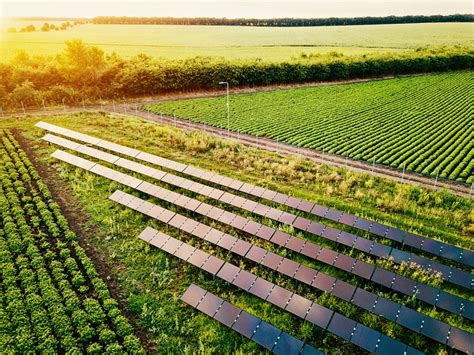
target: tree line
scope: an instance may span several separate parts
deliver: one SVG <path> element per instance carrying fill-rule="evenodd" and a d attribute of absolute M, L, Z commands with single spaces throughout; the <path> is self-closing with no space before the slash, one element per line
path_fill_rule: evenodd
<path fill-rule="evenodd" d="M 456 14 L 454 15 L 436 15 L 426 16 L 422 15 L 410 16 L 363 17 L 345 18 L 331 17 L 333 18 L 284 18 L 262 19 L 253 19 L 239 18 L 235 19 L 203 17 L 197 18 L 154 17 L 125 17 L 103 16 L 95 17 L 91 22 L 95 24 L 134 24 L 157 25 L 215 25 L 238 26 L 258 26 L 281 27 L 316 26 L 335 26 L 358 25 L 393 24 L 420 23 L 459 22 L 474 22 L 474 15 L 470 14 Z"/>
<path fill-rule="evenodd" d="M 198 91 L 219 89 L 218 81 L 228 81 L 232 87 L 244 87 L 382 77 L 385 76 L 472 69 L 474 53 L 468 49 L 457 48 L 421 49 L 399 53 L 373 54 L 350 56 L 334 53 L 317 56 L 303 57 L 285 62 L 276 63 L 257 60 L 228 60 L 216 58 L 201 57 L 179 60 L 170 60 L 158 59 L 142 54 L 129 59 L 125 59 L 115 54 L 107 55 L 98 47 L 88 45 L 80 40 L 67 41 L 63 52 L 53 57 L 31 57 L 24 52 L 19 53 L 10 63 L 0 63 L 0 106 L 2 110 L 40 107 L 44 104 L 49 105 L 62 104 L 73 105 L 97 102 L 101 99 L 120 99 L 134 97 L 157 95 L 165 93 Z"/>

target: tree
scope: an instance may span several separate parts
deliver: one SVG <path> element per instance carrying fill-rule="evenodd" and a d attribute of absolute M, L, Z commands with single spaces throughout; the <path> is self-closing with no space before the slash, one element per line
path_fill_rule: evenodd
<path fill-rule="evenodd" d="M 75 40 L 65 42 L 66 47 L 60 58 L 66 78 L 72 85 L 78 87 L 95 86 L 99 84 L 101 75 L 106 67 L 105 55 L 102 50 L 95 46 L 86 45 L 82 40 L 77 39 Z"/>
<path fill-rule="evenodd" d="M 50 25 L 48 23 L 44 23 L 41 28 L 41 31 L 46 32 L 48 32 L 50 29 Z"/>
<path fill-rule="evenodd" d="M 27 81 L 19 85 L 16 85 L 15 89 L 10 93 L 9 98 L 13 103 L 19 104 L 23 103 L 23 105 L 28 106 L 36 106 L 40 100 L 40 94 L 34 87 L 33 82 Z"/>

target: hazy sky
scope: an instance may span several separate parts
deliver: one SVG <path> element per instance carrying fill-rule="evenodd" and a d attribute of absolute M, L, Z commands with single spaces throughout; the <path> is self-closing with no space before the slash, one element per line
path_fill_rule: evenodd
<path fill-rule="evenodd" d="M 233 0 L 165 0 L 143 1 L 124 0 L 120 1 L 104 0 L 93 1 L 89 0 L 78 1 L 74 0 L 49 1 L 35 0 L 24 1 L 20 0 L 0 0 L 0 17 L 42 16 L 59 17 L 91 17 L 104 15 L 117 16 L 163 16 L 186 17 L 226 17 L 230 18 L 243 17 L 269 18 L 280 17 L 328 17 L 376 16 L 422 14 L 426 15 L 438 14 L 472 13 L 472 2 L 468 0 L 337 0 Z"/>

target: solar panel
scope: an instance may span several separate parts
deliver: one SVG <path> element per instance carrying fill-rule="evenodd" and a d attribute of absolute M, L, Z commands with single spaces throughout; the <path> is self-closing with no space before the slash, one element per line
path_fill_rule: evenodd
<path fill-rule="evenodd" d="M 302 239 L 295 237 L 290 237 L 285 246 L 287 248 L 296 252 L 300 252 L 305 243 L 306 242 Z"/>
<path fill-rule="evenodd" d="M 214 316 L 221 305 L 222 305 L 223 301 L 222 299 L 216 296 L 211 293 L 207 292 L 197 307 L 197 309 L 208 315 L 212 317 Z"/>
<path fill-rule="evenodd" d="M 351 339 L 351 342 L 368 351 L 372 353 L 375 352 L 376 347 L 379 337 L 379 333 L 370 328 L 367 327 L 361 324 L 358 324 Z"/>
<path fill-rule="evenodd" d="M 401 305 L 390 300 L 380 297 L 379 297 L 376 304 L 374 308 L 374 313 L 383 316 L 383 317 L 392 321 L 396 321 L 399 309 L 400 309 Z"/>
<path fill-rule="evenodd" d="M 374 255 L 378 257 L 384 258 L 388 258 L 390 255 L 392 248 L 389 246 L 376 242 L 375 242 L 372 247 L 370 254 Z"/>
<path fill-rule="evenodd" d="M 303 282 L 307 284 L 311 285 L 318 272 L 315 270 L 308 267 L 304 265 L 301 265 L 294 277 L 294 278 Z"/>
<path fill-rule="evenodd" d="M 407 328 L 412 330 L 416 332 L 420 332 L 421 327 L 426 317 L 418 312 L 404 306 L 402 306 L 398 317 L 396 322 Z"/>
<path fill-rule="evenodd" d="M 290 277 L 293 277 L 300 265 L 296 262 L 292 260 L 285 258 L 280 264 L 277 270 L 277 271 Z"/>
<path fill-rule="evenodd" d="M 395 278 L 396 274 L 387 270 L 380 268 L 376 268 L 372 276 L 371 280 L 377 283 L 385 286 L 390 288 Z"/>
<path fill-rule="evenodd" d="M 335 313 L 332 318 L 327 329 L 345 340 L 349 340 L 352 336 L 352 333 L 357 323 L 349 318 L 337 313 Z"/>
<path fill-rule="evenodd" d="M 264 321 L 261 321 L 254 333 L 251 339 L 263 347 L 269 350 L 272 350 L 276 343 L 280 334 L 283 332 L 278 329 Z"/>
<path fill-rule="evenodd" d="M 257 278 L 255 282 L 249 290 L 248 292 L 260 298 L 265 299 L 266 299 L 270 292 L 273 287 L 273 284 L 261 278 Z"/>
<path fill-rule="evenodd" d="M 334 262 L 338 254 L 338 253 L 333 251 L 329 249 L 322 249 L 316 259 L 329 265 L 332 265 Z"/>
<path fill-rule="evenodd" d="M 333 295 L 346 301 L 350 301 L 355 291 L 356 287 L 348 283 L 341 280 L 336 280 L 336 282 L 332 291 Z"/>
<path fill-rule="evenodd" d="M 293 354 L 300 354 L 301 351 L 304 345 L 304 342 L 296 338 L 295 338 L 284 332 L 282 332 L 277 342 L 272 350 L 276 354 L 282 355 Z M 320 353 L 320 352 L 314 349 L 316 353 Z"/>
<path fill-rule="evenodd" d="M 222 306 L 221 307 L 215 315 L 214 318 L 215 319 L 219 321 L 228 327 L 231 327 L 234 323 L 239 315 L 241 314 L 242 310 L 240 309 L 228 302 L 223 302 Z"/>
<path fill-rule="evenodd" d="M 260 262 L 264 265 L 272 269 L 273 270 L 277 270 L 277 268 L 283 260 L 284 259 L 283 257 L 271 252 L 268 252 L 264 257 L 262 261 Z"/>
<path fill-rule="evenodd" d="M 260 319 L 246 312 L 242 312 L 235 322 L 232 328 L 234 330 L 246 337 L 250 339 L 254 332 L 258 325 L 261 321 Z"/>
<path fill-rule="evenodd" d="M 357 288 L 353 296 L 352 303 L 366 310 L 372 310 L 376 300 L 377 300 L 378 296 L 361 288 Z"/>
<path fill-rule="evenodd" d="M 305 318 L 307 320 L 323 329 L 326 329 L 334 313 L 335 312 L 331 310 L 320 305 L 316 303 L 312 303 L 311 307 Z"/>
<path fill-rule="evenodd" d="M 236 278 L 232 281 L 232 284 L 246 291 L 250 288 L 256 279 L 257 277 L 254 275 L 244 270 L 241 270 L 238 274 Z"/>
<path fill-rule="evenodd" d="M 239 255 L 244 256 L 245 256 L 247 252 L 248 252 L 252 245 L 252 244 L 249 243 L 240 239 L 239 238 L 233 246 L 232 245 L 231 251 Z"/>
<path fill-rule="evenodd" d="M 312 283 L 312 286 L 322 290 L 326 292 L 330 292 L 336 280 L 335 278 L 320 272 L 320 273 L 317 274 Z"/>
<path fill-rule="evenodd" d="M 452 327 L 450 331 L 449 337 L 447 343 L 447 345 L 465 353 L 471 353 L 474 348 L 474 337 L 472 334 L 458 328 Z"/>
<path fill-rule="evenodd" d="M 286 307 L 286 310 L 296 315 L 301 318 L 304 318 L 311 306 L 312 302 L 309 300 L 296 294 L 294 294 Z"/>
<path fill-rule="evenodd" d="M 210 255 L 208 259 L 206 260 L 202 266 L 202 269 L 212 274 L 213 275 L 217 274 L 217 273 L 223 265 L 224 261 L 221 260 L 214 256 Z"/>
<path fill-rule="evenodd" d="M 206 290 L 205 290 L 194 284 L 191 284 L 186 290 L 184 294 L 181 296 L 181 300 L 190 305 L 195 308 L 200 302 L 206 293 Z"/>
<path fill-rule="evenodd" d="M 293 293 L 277 285 L 275 285 L 272 289 L 269 295 L 266 300 L 275 305 L 279 307 L 284 309 L 291 298 Z"/>

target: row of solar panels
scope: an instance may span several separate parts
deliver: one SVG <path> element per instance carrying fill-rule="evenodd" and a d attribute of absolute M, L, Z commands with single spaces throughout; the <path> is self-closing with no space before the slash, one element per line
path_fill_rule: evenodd
<path fill-rule="evenodd" d="M 327 330 L 332 333 L 369 351 L 384 354 L 420 354 L 420 352 L 402 343 L 350 319 L 342 315 L 283 288 L 227 262 L 160 232 L 150 233 L 148 229 L 141 234 L 140 238 L 160 249 L 165 251 L 232 284 L 254 295 L 296 315 L 301 318 Z"/>
<path fill-rule="evenodd" d="M 456 328 L 430 318 L 424 319 L 424 316 L 405 307 L 401 308 L 399 304 L 395 307 L 391 304 L 387 304 L 382 297 L 380 302 L 375 301 L 373 305 L 370 304 L 370 296 L 363 298 L 356 296 L 366 292 L 359 288 L 355 293 L 353 300 L 355 304 L 360 303 L 361 305 L 365 303 L 367 308 L 376 308 L 376 313 L 380 313 L 388 319 L 391 317 L 409 328 L 431 337 L 443 343 L 447 341 L 449 346 L 453 346 L 461 350 L 466 349 L 466 346 L 472 345 L 472 339 L 470 339 L 470 334 Z M 158 187 L 133 177 L 76 157 L 63 152 L 58 152 L 54 155 L 63 160 L 68 161 L 73 164 L 120 182 L 124 183 L 128 186 L 139 189 L 143 191 L 147 191 L 154 188 L 155 190 L 151 192 L 161 198 L 163 197 L 162 193 L 170 194 L 170 201 L 188 209 L 204 212 L 204 216 L 212 211 L 216 212 L 214 207 L 164 189 Z M 256 234 L 260 233 L 260 237 L 266 235 L 279 245 L 285 245 L 291 249 L 304 253 L 307 246 L 308 252 L 313 251 L 314 244 L 305 243 L 300 239 L 285 234 L 277 236 L 275 231 L 268 227 L 246 220 L 239 216 L 233 215 L 220 209 L 214 217 L 224 223 L 227 223 L 234 226 L 238 225 L 251 234 Z M 148 175 L 158 179 L 163 179 L 166 175 L 170 175 L 155 169 L 102 152 L 93 151 L 91 154 L 91 148 L 68 141 L 69 142 L 67 148 L 75 150 L 85 154 L 88 154 L 123 167 L 144 173 L 148 170 Z M 349 257 L 335 253 L 327 249 L 319 249 L 317 256 L 324 262 L 335 265 Z M 354 292 L 354 287 L 339 280 L 332 282 L 332 287 L 329 291 L 334 291 L 342 298 L 346 297 L 350 299 Z M 331 280 L 329 275 L 320 274 L 320 280 L 317 285 L 331 285 Z M 186 218 L 181 215 L 182 219 L 180 223 L 178 216 L 172 216 L 173 212 L 168 211 L 168 215 L 173 219 L 173 222 L 165 221 L 173 225 L 178 226 Z M 450 303 L 449 294 L 448 298 L 444 297 L 442 293 L 436 293 L 438 290 L 432 288 L 435 292 L 431 292 L 430 298 L 432 296 Z M 290 270 L 295 266 L 290 263 L 285 263 L 279 271 L 291 275 Z M 380 282 L 389 279 L 391 275 L 381 272 L 378 277 Z M 183 230 L 190 232 L 194 231 L 195 224 L 191 223 L 187 226 L 183 224 Z M 161 207 L 155 205 L 155 218 L 162 214 Z M 400 282 L 395 281 L 404 279 L 397 276 L 397 279 L 392 279 L 392 285 L 400 287 Z M 355 261 L 351 268 L 351 272 L 355 266 L 364 264 L 359 264 L 359 261 Z M 141 202 L 134 208 L 140 207 L 144 209 Z M 292 242 L 295 240 L 301 241 L 301 244 Z M 246 244 L 238 243 L 241 248 Z M 426 285 L 421 284 L 420 291 Z M 334 260 L 328 260 L 335 255 Z M 463 305 L 461 305 L 462 312 L 464 310 Z M 346 259 L 344 264 L 349 264 Z M 266 259 L 269 263 L 271 258 Z M 278 256 L 272 253 L 277 259 Z M 129 207 L 134 207 L 132 203 Z M 372 274 L 377 275 L 376 271 Z M 161 180 L 166 182 L 167 179 Z M 182 184 L 182 180 L 178 183 Z M 409 320 L 413 318 L 412 322 Z"/>
<path fill-rule="evenodd" d="M 294 251 L 310 257 L 316 260 L 341 269 L 394 290 L 419 299 L 427 303 L 460 315 L 470 319 L 474 319 L 474 306 L 472 302 L 438 289 L 393 273 L 381 268 L 320 246 L 313 243 L 261 224 L 197 200 L 185 196 L 98 164 L 93 163 L 65 152 L 57 151 L 52 156 L 74 165 L 89 167 L 89 171 L 126 185 L 170 203 L 200 214 L 248 233 Z M 186 217 L 169 212 L 163 218 L 170 218 L 161 221 L 179 227 Z M 149 211 L 151 217 L 158 218 L 162 212 L 162 208 L 157 206 L 154 210 Z M 393 306 L 389 308 L 390 314 L 381 314 L 391 319 L 397 314 L 398 308 Z M 136 209 L 135 203 L 142 204 L 138 200 L 134 200 L 127 206 Z M 198 222 L 189 223 L 189 228 Z M 197 236 L 203 238 L 202 234 Z"/>
<path fill-rule="evenodd" d="M 286 355 L 291 354 L 314 355 L 324 354 L 323 353 L 309 345 L 298 339 L 245 311 L 224 300 L 204 289 L 192 283 L 182 296 L 181 300 L 211 317 L 237 332 L 276 354 Z"/>
<path fill-rule="evenodd" d="M 320 217 L 335 221 L 342 224 L 363 230 L 399 243 L 403 243 L 413 248 L 469 266 L 474 267 L 474 252 L 465 249 L 408 232 L 329 208 L 267 189 L 183 164 L 151 154 L 103 140 L 44 122 L 39 122 L 36 126 L 52 132 L 107 149 L 111 151 L 138 159 L 201 179 L 214 184 L 223 186 L 260 198 L 284 205 L 288 207 Z"/>
<path fill-rule="evenodd" d="M 377 257 L 391 257 L 394 262 L 399 264 L 412 261 L 416 263 L 426 270 L 434 270 L 442 273 L 442 278 L 449 282 L 471 289 L 473 282 L 472 275 L 456 268 L 447 266 L 419 256 L 343 231 L 310 220 L 290 213 L 281 211 L 263 204 L 190 180 L 126 159 L 53 135 L 47 134 L 43 139 L 51 143 L 88 155 L 161 181 L 217 200 L 279 222 L 291 225 L 301 230 L 367 253 Z"/>
<path fill-rule="evenodd" d="M 158 206 L 127 193 L 118 190 L 109 197 L 114 201 L 138 211 L 189 234 L 195 236 L 276 271 L 356 305 L 363 309 L 374 313 L 414 331 L 448 346 L 464 351 L 474 345 L 474 337 L 469 333 L 425 315 L 385 298 L 313 269 L 289 259 L 278 255 L 274 253 L 196 221 Z M 157 233 L 151 228 L 147 228 L 142 234 L 143 238 L 151 237 Z M 208 272 L 216 271 L 218 266 L 212 267 L 210 262 Z M 316 324 L 325 329 L 325 322 Z M 296 315 L 304 317 L 303 309 L 300 309 L 302 313 Z"/>

